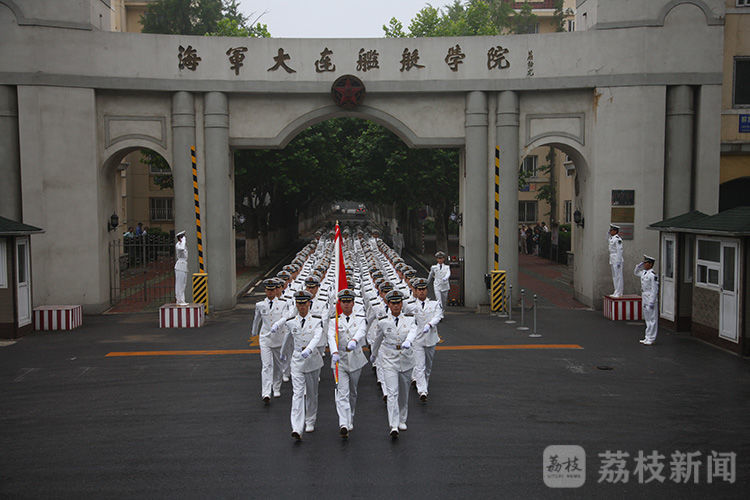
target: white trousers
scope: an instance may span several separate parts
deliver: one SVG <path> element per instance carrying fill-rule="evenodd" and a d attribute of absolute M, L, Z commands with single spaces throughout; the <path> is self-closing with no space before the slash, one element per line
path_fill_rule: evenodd
<path fill-rule="evenodd" d="M 283 363 L 280 359 L 280 355 L 281 347 L 268 347 L 260 344 L 261 366 L 261 397 L 272 396 L 272 391 L 279 392 L 281 388 L 283 367 Z"/>
<path fill-rule="evenodd" d="M 408 412 L 409 386 L 411 381 L 412 369 L 400 372 L 390 369 L 383 369 L 382 374 L 387 397 L 387 409 L 389 426 L 391 429 L 397 428 L 400 423 L 406 423 Z"/>
<path fill-rule="evenodd" d="M 311 425 L 315 425 L 317 416 L 318 402 L 318 380 L 320 373 L 320 368 L 309 372 L 303 373 L 293 369 L 291 373 L 291 378 L 293 391 L 290 420 L 291 420 L 292 431 L 302 434 L 305 424 Z"/>
<path fill-rule="evenodd" d="M 348 428 L 353 426 L 353 420 L 355 412 L 357 397 L 357 388 L 362 369 L 355 370 L 350 372 L 343 369 L 339 365 L 339 379 L 337 387 L 335 390 L 335 398 L 336 408 L 339 419 L 339 427 L 344 426 Z M 333 368 L 335 377 L 335 367 L 334 370 Z"/>
<path fill-rule="evenodd" d="M 615 263 L 611 265 L 612 279 L 613 280 L 614 290 L 612 296 L 617 297 L 622 296 L 623 292 L 623 275 L 622 273 L 623 263 Z"/>
<path fill-rule="evenodd" d="M 439 291 L 436 289 L 434 289 L 435 298 L 440 304 L 444 311 L 447 304 L 447 298 L 449 291 Z"/>
<path fill-rule="evenodd" d="M 286 354 L 287 361 L 282 363 L 283 376 L 291 378 L 291 360 L 294 349 L 294 345 L 292 341 L 287 344 L 287 351 L 282 354 Z"/>
<path fill-rule="evenodd" d="M 428 385 L 435 354 L 435 346 L 424 347 L 420 346 L 414 346 L 415 366 L 413 372 L 413 377 L 417 385 L 417 392 L 420 394 L 428 394 Z"/>
<path fill-rule="evenodd" d="M 175 270 L 175 297 L 177 303 L 185 303 L 185 290 L 188 272 L 184 271 Z"/>
<path fill-rule="evenodd" d="M 645 333 L 645 339 L 650 342 L 652 342 L 656 339 L 658 328 L 658 310 L 656 306 L 652 309 L 649 309 L 645 303 L 642 306 L 643 319 L 644 318 L 646 324 Z"/>

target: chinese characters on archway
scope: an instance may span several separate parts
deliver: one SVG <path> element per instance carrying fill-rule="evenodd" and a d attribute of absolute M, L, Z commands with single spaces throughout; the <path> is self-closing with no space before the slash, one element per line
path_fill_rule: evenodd
<path fill-rule="evenodd" d="M 399 72 L 421 71 L 427 67 L 418 49 L 405 47 L 399 60 L 388 61 L 383 64 L 391 64 L 399 68 Z M 499 71 L 506 70 L 511 67 L 510 50 L 506 47 L 499 45 L 489 48 L 483 56 L 486 62 L 487 71 Z M 362 47 L 352 60 L 356 65 L 356 71 L 363 72 L 381 69 L 380 53 L 375 49 Z M 274 72 L 281 69 L 288 73 L 296 73 L 300 61 L 295 61 L 292 55 L 283 48 L 279 48 L 276 55 L 271 57 L 273 64 L 267 68 L 267 72 Z M 178 69 L 196 71 L 202 59 L 199 55 L 197 49 L 189 45 L 187 47 L 179 46 L 178 51 Z M 317 73 L 332 72 L 336 70 L 335 60 L 337 56 L 334 51 L 325 46 L 317 59 L 310 62 Z M 231 47 L 225 52 L 228 67 L 238 76 L 249 52 L 247 47 Z M 459 72 L 467 57 L 458 43 L 454 46 L 448 47 L 443 58 L 444 62 L 452 72 Z M 534 76 L 534 70 L 533 51 L 528 51 L 527 64 L 527 77 Z M 338 55 L 343 59 L 347 59 L 349 55 Z M 271 65 L 271 59 L 266 62 Z"/>

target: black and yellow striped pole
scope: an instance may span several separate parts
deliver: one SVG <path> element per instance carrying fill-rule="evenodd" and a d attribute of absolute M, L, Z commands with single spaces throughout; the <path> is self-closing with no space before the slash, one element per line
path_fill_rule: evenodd
<path fill-rule="evenodd" d="M 209 304 L 207 282 L 207 275 L 205 272 L 205 267 L 202 242 L 202 232 L 200 208 L 196 156 L 196 150 L 195 146 L 190 146 L 191 155 L 195 210 L 196 230 L 196 234 L 199 263 L 199 272 L 193 274 L 192 280 L 193 294 L 193 303 L 199 303 L 204 305 L 205 312 L 209 313 Z"/>
<path fill-rule="evenodd" d="M 507 307 L 505 291 L 506 283 L 506 271 L 502 270 L 495 270 L 491 272 L 490 290 L 491 294 L 491 312 L 507 313 Z"/>
<path fill-rule="evenodd" d="M 499 270 L 499 216 L 500 186 L 499 182 L 500 178 L 500 150 L 499 146 L 496 146 L 495 157 L 494 195 L 495 196 L 494 201 L 494 269 L 495 271 Z"/>

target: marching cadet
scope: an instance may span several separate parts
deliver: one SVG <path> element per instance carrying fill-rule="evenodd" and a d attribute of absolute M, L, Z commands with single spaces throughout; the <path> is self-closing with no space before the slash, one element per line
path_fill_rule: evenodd
<path fill-rule="evenodd" d="M 378 318 L 373 347 L 382 374 L 387 396 L 388 421 L 390 428 L 390 436 L 394 439 L 398 438 L 399 432 L 407 429 L 409 387 L 414 366 L 414 358 L 411 347 L 418 333 L 415 319 L 413 315 L 401 314 L 403 295 L 394 289 L 386 297 L 389 309 L 389 314 Z"/>
<path fill-rule="evenodd" d="M 656 306 L 658 299 L 658 278 L 656 274 L 653 270 L 653 266 L 655 262 L 654 258 L 644 254 L 643 261 L 635 266 L 634 274 L 640 278 L 641 282 L 642 313 L 646 324 L 645 337 L 639 341 L 645 345 L 652 345 L 656 339 L 658 327 L 658 314 Z"/>
<path fill-rule="evenodd" d="M 251 329 L 251 335 L 259 335 L 259 340 L 261 359 L 261 396 L 264 403 L 269 405 L 272 392 L 274 397 L 281 397 L 280 391 L 284 367 L 281 358 L 282 335 L 276 331 L 271 331 L 274 323 L 284 316 L 287 306 L 286 301 L 282 298 L 277 297 L 277 282 L 275 278 L 269 278 L 264 281 L 266 298 L 256 304 L 253 322 Z"/>
<path fill-rule="evenodd" d="M 614 287 L 614 291 L 611 296 L 614 297 L 621 297 L 623 293 L 623 246 L 622 239 L 619 235 L 620 226 L 610 224 L 608 241 L 609 259 L 609 263 L 611 267 L 612 277 Z"/>
<path fill-rule="evenodd" d="M 291 374 L 293 393 L 290 418 L 293 438 L 300 442 L 303 426 L 305 432 L 313 432 L 317 417 L 319 373 L 324 363 L 316 346 L 323 333 L 321 320 L 319 316 L 310 314 L 310 304 L 312 297 L 308 291 L 299 291 L 294 296 L 298 313 L 295 317 L 286 321 L 285 326 L 285 335 L 283 341 L 282 348 L 292 343 Z"/>
<path fill-rule="evenodd" d="M 413 375 L 417 386 L 417 391 L 422 402 L 426 402 L 428 394 L 428 385 L 435 354 L 435 348 L 440 339 L 437 330 L 437 324 L 443 319 L 443 310 L 439 303 L 427 298 L 427 292 L 428 284 L 425 278 L 415 278 L 414 285 L 417 304 L 414 308 L 414 313 L 417 323 L 419 335 L 414 343 L 414 350 L 415 366 Z"/>
<path fill-rule="evenodd" d="M 449 265 L 445 264 L 445 260 L 446 256 L 444 252 L 438 251 L 435 255 L 437 263 L 431 266 L 427 280 L 428 282 L 433 281 L 433 289 L 436 300 L 440 303 L 440 307 L 444 309 L 447 304 L 447 296 L 450 289 L 450 283 L 449 281 L 451 272 Z"/>
<path fill-rule="evenodd" d="M 353 422 L 357 398 L 357 388 L 362 369 L 367 364 L 367 360 L 360 345 L 366 333 L 366 321 L 363 313 L 355 315 L 353 311 L 355 296 L 354 292 L 348 288 L 338 292 L 338 298 L 341 304 L 342 312 L 338 319 L 338 343 L 336 337 L 336 325 L 335 316 L 329 320 L 328 337 L 328 342 L 332 355 L 332 367 L 335 372 L 335 363 L 339 362 L 338 373 L 338 382 L 335 392 L 336 407 L 339 418 L 340 434 L 345 439 L 353 428 Z"/>

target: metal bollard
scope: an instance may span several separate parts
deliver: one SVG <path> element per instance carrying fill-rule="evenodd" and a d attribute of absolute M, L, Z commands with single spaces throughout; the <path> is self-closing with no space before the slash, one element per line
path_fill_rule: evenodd
<path fill-rule="evenodd" d="M 514 320 L 512 320 L 512 290 L 513 288 L 511 283 L 509 286 L 509 297 L 507 302 L 506 302 L 508 309 L 508 320 L 505 321 L 506 324 L 514 324 L 517 322 Z"/>
<path fill-rule="evenodd" d="M 538 295 L 534 294 L 533 299 L 533 327 L 532 334 L 530 334 L 530 337 L 541 337 L 541 335 L 537 333 L 537 296 Z"/>
<path fill-rule="evenodd" d="M 521 289 L 521 326 L 517 327 L 517 330 L 525 331 L 529 330 L 529 328 L 525 326 L 524 327 L 525 321 L 525 289 Z"/>

